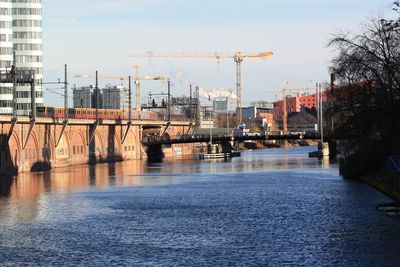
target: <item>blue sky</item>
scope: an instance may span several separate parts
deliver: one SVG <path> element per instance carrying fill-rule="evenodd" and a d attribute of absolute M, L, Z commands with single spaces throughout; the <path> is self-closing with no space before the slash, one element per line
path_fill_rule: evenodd
<path fill-rule="evenodd" d="M 332 34 L 346 30 L 356 30 L 361 22 L 372 16 L 378 16 L 390 10 L 391 0 L 253 0 L 245 1 L 233 0 L 229 1 L 215 0 L 112 0 L 43 0 L 44 56 L 45 80 L 50 81 L 62 77 L 62 65 L 69 64 L 70 76 L 93 73 L 96 69 L 104 76 L 122 76 L 133 75 L 133 66 L 137 64 L 141 66 L 143 75 L 162 75 L 171 77 L 173 84 L 172 91 L 174 95 L 188 94 L 187 82 L 206 88 L 235 88 L 235 66 L 231 60 L 222 60 L 219 64 L 215 60 L 163 59 L 137 59 L 128 57 L 129 53 L 150 51 L 161 52 L 208 52 L 221 51 L 234 52 L 238 51 L 251 52 L 273 51 L 275 55 L 267 60 L 249 59 L 243 63 L 244 103 L 248 104 L 254 100 L 263 100 L 273 101 L 279 89 L 288 82 L 294 87 L 302 87 L 310 85 L 315 81 L 326 81 L 328 77 L 328 64 L 334 52 L 325 46 Z M 165 85 L 155 82 L 143 82 L 142 87 L 143 102 L 147 93 L 165 91 Z M 62 99 L 45 91 L 45 103 L 62 105 Z M 71 79 L 71 84 L 84 85 L 92 84 L 93 80 Z M 112 82 L 103 80 L 102 84 Z"/>

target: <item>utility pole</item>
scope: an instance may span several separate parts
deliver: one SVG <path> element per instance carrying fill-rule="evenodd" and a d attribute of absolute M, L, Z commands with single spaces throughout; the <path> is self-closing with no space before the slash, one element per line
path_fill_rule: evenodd
<path fill-rule="evenodd" d="M 331 73 L 331 77 L 330 94 L 330 100 L 331 118 L 331 134 L 333 134 L 334 130 L 334 111 L 333 113 L 334 105 L 334 99 L 335 93 L 334 95 L 335 81 L 335 74 L 333 73 Z"/>
<path fill-rule="evenodd" d="M 229 111 L 229 98 L 227 95 L 226 100 L 226 126 L 227 136 L 229 136 L 229 115 L 228 117 Z"/>
<path fill-rule="evenodd" d="M 321 136 L 321 143 L 323 144 L 324 137 L 323 117 L 323 103 L 322 90 L 322 86 L 320 82 L 318 86 L 319 93 L 319 97 L 320 105 L 319 103 L 320 111 L 320 124 L 321 130 L 320 128 Z"/>
<path fill-rule="evenodd" d="M 192 107 L 193 109 L 192 100 L 192 84 L 189 85 L 190 93 L 190 97 L 189 104 L 190 108 L 189 109 L 189 119 L 191 123 L 193 118 L 193 114 Z"/>
<path fill-rule="evenodd" d="M 200 106 L 199 89 L 199 86 L 196 86 L 196 92 L 195 90 L 196 98 L 196 123 L 197 127 L 200 127 L 201 121 L 201 117 L 200 119 L 201 115 Z"/>
<path fill-rule="evenodd" d="M 283 110 L 282 123 L 284 135 L 286 133 L 288 129 L 287 128 L 287 97 L 285 92 L 283 95 L 283 108 L 282 108 Z"/>
<path fill-rule="evenodd" d="M 130 129 L 132 125 L 132 80 L 130 75 L 128 78 L 129 86 L 128 103 L 129 101 L 128 108 L 128 121 L 126 129 L 123 135 L 122 142 L 123 145 L 125 141 Z M 136 82 L 136 79 L 135 80 Z"/>
<path fill-rule="evenodd" d="M 171 106 L 170 99 L 171 101 L 170 96 L 170 87 L 171 87 L 170 83 L 170 79 L 168 79 L 168 89 L 167 104 L 167 121 L 169 122 L 171 119 Z"/>
<path fill-rule="evenodd" d="M 64 83 L 63 81 L 64 87 L 64 95 L 63 93 L 64 99 L 64 117 L 63 126 L 60 133 L 56 143 L 56 149 L 62 139 L 64 133 L 68 125 L 69 114 L 68 113 L 68 87 L 67 64 L 65 64 L 64 67 Z M 61 83 L 59 79 L 58 83 Z M 51 84 L 53 83 L 49 83 L 47 84 Z"/>
<path fill-rule="evenodd" d="M 68 79 L 67 73 L 68 69 L 67 68 L 67 64 L 65 64 L 64 79 L 64 100 L 65 116 L 64 121 L 67 122 L 68 122 L 68 84 L 67 77 Z"/>
<path fill-rule="evenodd" d="M 129 123 L 132 123 L 132 88 L 131 77 L 130 75 L 128 79 L 129 81 L 129 95 L 128 100 L 129 104 L 128 105 Z"/>
<path fill-rule="evenodd" d="M 139 112 L 141 111 L 140 102 L 140 77 L 139 75 L 140 69 L 139 65 L 135 65 L 136 75 L 135 79 L 136 91 L 136 111 Z"/>
<path fill-rule="evenodd" d="M 34 76 L 32 77 L 31 78 L 31 97 L 31 122 L 35 122 L 36 118 L 36 100 L 35 83 L 35 71 L 33 71 L 32 75 Z"/>
<path fill-rule="evenodd" d="M 99 105 L 100 100 L 100 96 L 98 80 L 98 71 L 96 71 L 95 74 L 95 90 L 96 106 L 95 104 L 96 112 L 96 120 L 91 130 L 91 132 L 89 137 L 88 146 L 90 146 L 95 137 L 96 130 L 100 123 L 99 114 L 99 109 L 100 103 Z"/>
<path fill-rule="evenodd" d="M 211 102 L 211 106 L 210 119 L 213 124 L 213 108 L 211 96 L 209 94 L 209 101 Z M 212 153 L 212 131 L 213 125 L 210 125 L 210 153 Z"/>
<path fill-rule="evenodd" d="M 319 108 L 320 104 L 319 95 L 318 83 L 316 83 L 316 104 L 317 120 L 317 129 L 316 129 L 319 133 L 320 129 L 320 112 Z"/>
<path fill-rule="evenodd" d="M 16 121 L 17 119 L 17 94 L 16 89 L 17 85 L 16 80 L 16 53 L 14 50 L 13 55 L 13 64 L 11 72 L 13 83 L 13 120 Z"/>
<path fill-rule="evenodd" d="M 99 120 L 99 105 L 100 97 L 98 83 L 98 71 L 96 71 L 95 76 L 95 86 L 96 96 L 95 94 L 96 100 L 96 121 L 98 124 Z"/>

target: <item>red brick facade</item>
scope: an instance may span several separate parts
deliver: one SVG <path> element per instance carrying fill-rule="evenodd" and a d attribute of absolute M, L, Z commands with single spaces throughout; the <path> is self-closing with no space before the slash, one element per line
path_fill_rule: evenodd
<path fill-rule="evenodd" d="M 317 107 L 317 95 L 315 94 L 309 94 L 307 95 L 291 97 L 287 97 L 287 105 L 286 103 L 287 114 L 289 114 L 295 112 L 300 112 L 301 108 L 303 107 L 311 109 Z M 274 120 L 277 121 L 282 121 L 283 111 L 283 100 L 278 101 L 274 102 Z M 324 103 L 328 102 L 329 96 L 329 92 L 325 90 L 322 94 L 322 98 Z"/>

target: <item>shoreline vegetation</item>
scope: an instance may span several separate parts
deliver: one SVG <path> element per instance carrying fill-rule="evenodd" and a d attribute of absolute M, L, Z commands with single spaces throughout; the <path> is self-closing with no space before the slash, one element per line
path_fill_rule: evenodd
<path fill-rule="evenodd" d="M 343 142 L 343 154 L 340 160 L 340 172 L 343 178 L 365 182 L 400 203 L 400 173 L 389 169 L 389 157 L 400 155 L 400 7 L 400 0 L 393 2 L 392 9 L 395 16 L 385 17 L 376 17 L 363 24 L 358 32 L 345 32 L 334 35 L 328 45 L 336 51 L 336 57 L 332 60 L 330 69 L 337 81 L 337 85 L 332 84 L 331 93 L 331 103 L 334 103 L 328 111 L 328 117 L 335 121 L 335 134 L 346 136 L 346 134 L 356 138 Z"/>

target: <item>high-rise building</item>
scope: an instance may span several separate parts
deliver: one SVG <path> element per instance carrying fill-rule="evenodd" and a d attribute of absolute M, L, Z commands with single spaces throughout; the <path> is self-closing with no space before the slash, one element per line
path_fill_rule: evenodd
<path fill-rule="evenodd" d="M 13 55 L 12 56 L 13 47 L 12 36 L 13 38 L 12 19 L 13 21 L 12 12 L 12 0 L 0 0 L 0 72 L 4 72 L 9 71 L 12 65 Z M 9 84 L 0 83 L 0 114 L 8 114 L 12 113 L 13 107 L 13 84 L 7 83 Z"/>
<path fill-rule="evenodd" d="M 41 82 L 43 75 L 42 42 L 42 5 L 41 0 L 0 0 L 1 10 L 0 20 L 2 24 L 1 27 L 1 33 L 8 36 L 3 36 L 0 38 L 5 38 L 6 42 L 2 42 L 0 46 L 7 49 L 11 44 L 12 50 L 5 49 L 0 55 L 1 66 L 9 66 L 12 58 L 12 51 L 16 52 L 16 62 L 17 70 L 35 70 L 35 88 L 36 106 L 43 106 L 43 96 Z M 30 85 L 18 85 L 16 89 L 17 114 L 22 115 L 28 115 L 31 107 L 31 90 Z M 11 95 L 9 89 L 4 89 L 4 92 L 0 90 L 0 107 L 5 106 L 2 112 L 12 112 L 12 101 L 8 102 Z M 12 38 L 7 39 L 10 34 L 12 34 Z M 10 88 L 7 86 L 2 86 L 2 88 Z M 12 27 L 3 27 L 3 25 Z M 7 52 L 3 56 L 3 52 Z M 5 16 L 2 15 L 4 12 Z"/>
<path fill-rule="evenodd" d="M 129 109 L 129 89 L 122 85 L 117 86 L 107 85 L 106 86 L 103 90 L 103 108 L 106 109 L 118 109 L 125 110 Z"/>
<path fill-rule="evenodd" d="M 76 88 L 73 89 L 73 104 L 74 108 L 96 108 L 97 99 L 98 97 L 99 103 L 99 108 L 103 108 L 103 95 L 100 89 L 97 92 L 94 85 L 84 87 Z M 99 94 L 97 97 L 97 93 Z"/>
<path fill-rule="evenodd" d="M 92 84 L 91 86 L 76 88 L 73 89 L 73 107 L 76 108 L 91 108 L 92 106 L 92 97 L 94 93 L 94 88 L 95 88 Z"/>
<path fill-rule="evenodd" d="M 232 98 L 220 97 L 222 98 L 217 98 L 213 100 L 213 107 L 214 111 L 219 112 L 225 112 L 234 111 L 236 107 L 236 102 L 237 100 Z"/>

